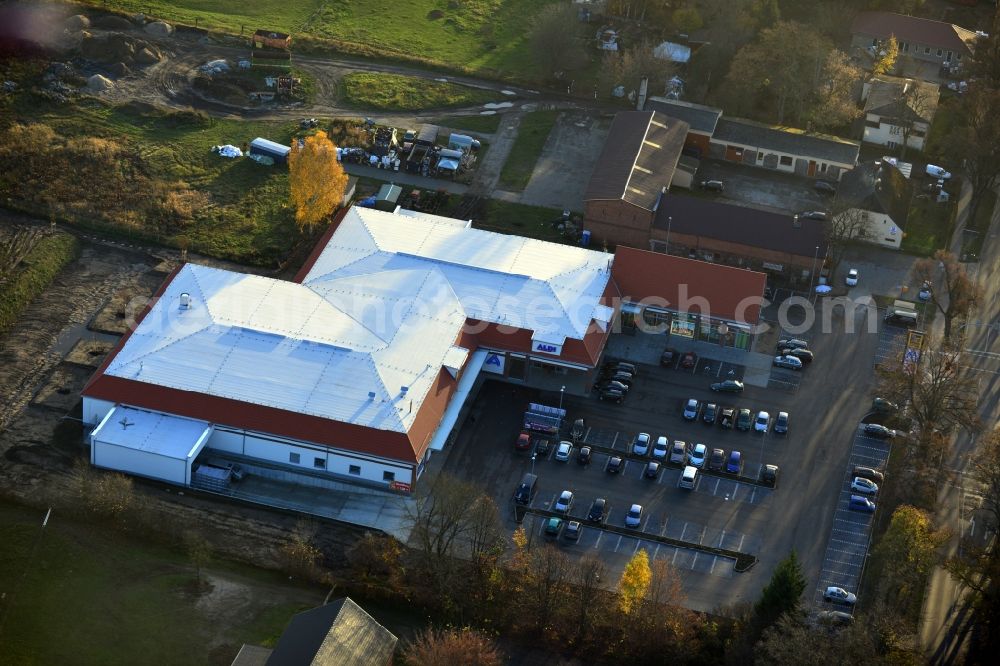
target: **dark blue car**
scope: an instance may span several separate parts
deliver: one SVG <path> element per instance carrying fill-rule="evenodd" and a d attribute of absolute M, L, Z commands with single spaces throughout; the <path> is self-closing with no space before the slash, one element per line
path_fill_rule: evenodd
<path fill-rule="evenodd" d="M 740 474 L 742 466 L 741 452 L 733 449 L 729 456 L 725 468 L 725 472 L 732 474 Z"/>

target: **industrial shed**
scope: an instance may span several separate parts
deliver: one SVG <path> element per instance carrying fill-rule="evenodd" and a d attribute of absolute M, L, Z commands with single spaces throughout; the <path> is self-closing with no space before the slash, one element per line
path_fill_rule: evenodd
<path fill-rule="evenodd" d="M 275 163 L 286 163 L 291 149 L 290 147 L 262 138 L 258 137 L 251 142 L 249 151 L 250 155 L 255 155 L 272 158 Z"/>
<path fill-rule="evenodd" d="M 91 435 L 91 461 L 93 465 L 178 484 L 189 485 L 192 478 L 192 465 L 212 435 L 213 427 L 207 422 L 119 405 L 109 411 Z"/>

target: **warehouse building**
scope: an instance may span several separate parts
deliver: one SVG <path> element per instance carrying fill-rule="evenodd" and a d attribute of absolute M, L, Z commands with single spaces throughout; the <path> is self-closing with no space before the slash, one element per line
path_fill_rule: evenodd
<path fill-rule="evenodd" d="M 124 338 L 83 390 L 83 419 L 91 428 L 91 463 L 177 484 L 225 488 L 233 469 L 202 463 L 217 453 L 260 475 L 330 488 L 345 480 L 404 491 L 411 490 L 432 452 L 443 448 L 482 369 L 510 381 L 528 383 L 551 376 L 590 378 L 611 332 L 617 290 L 611 278 L 612 256 L 599 252 L 474 229 L 467 222 L 407 211 L 388 212 L 354 207 L 344 212 L 293 283 L 187 263 L 171 274 L 133 331 Z"/>

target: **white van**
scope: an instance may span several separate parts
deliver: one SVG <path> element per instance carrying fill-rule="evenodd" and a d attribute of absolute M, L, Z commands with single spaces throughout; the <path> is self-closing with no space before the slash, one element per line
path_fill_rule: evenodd
<path fill-rule="evenodd" d="M 678 488 L 694 489 L 698 471 L 696 467 L 689 465 L 684 468 L 678 484 Z"/>
<path fill-rule="evenodd" d="M 674 440 L 669 459 L 671 463 L 674 463 L 684 465 L 687 461 L 687 446 L 685 442 L 678 440 Z"/>

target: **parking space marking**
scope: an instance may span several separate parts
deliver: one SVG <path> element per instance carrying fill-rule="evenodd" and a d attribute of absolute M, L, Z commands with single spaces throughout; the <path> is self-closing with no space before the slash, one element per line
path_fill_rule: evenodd
<path fill-rule="evenodd" d="M 749 499 L 749 503 L 753 504 L 755 501 L 756 494 L 757 490 L 757 486 L 754 486 L 751 492 L 751 494 Z"/>
<path fill-rule="evenodd" d="M 686 532 L 687 526 L 688 528 L 689 523 L 685 522 L 683 529 L 679 538 L 680 541 L 684 541 L 684 536 Z"/>
<path fill-rule="evenodd" d="M 669 515 L 664 522 L 661 530 L 659 534 L 661 537 L 664 536 L 669 522 Z"/>
<path fill-rule="evenodd" d="M 699 538 L 697 543 L 700 545 L 703 543 L 704 537 L 707 530 L 707 526 L 703 526 L 701 531 L 699 535 Z"/>
<path fill-rule="evenodd" d="M 710 574 L 714 573 L 715 566 L 718 558 L 718 556 L 714 556 L 713 559 L 711 567 L 709 572 Z"/>
<path fill-rule="evenodd" d="M 694 556 L 692 560 L 691 567 L 689 567 L 693 570 L 697 561 L 698 555 L 701 554 L 697 551 L 695 551 Z"/>
<path fill-rule="evenodd" d="M 725 537 L 726 531 L 723 529 L 720 536 L 719 542 L 716 547 L 722 547 L 722 544 Z"/>
<path fill-rule="evenodd" d="M 610 446 L 610 448 L 614 449 L 615 447 L 620 433 L 616 431 L 614 437 Z"/>
<path fill-rule="evenodd" d="M 633 550 L 633 554 L 634 556 L 637 552 L 642 542 L 640 539 L 636 539 L 636 544 Z"/>
<path fill-rule="evenodd" d="M 596 541 L 595 542 L 594 547 L 595 549 L 599 548 L 601 540 L 606 531 L 602 530 L 598 530 L 598 536 Z"/>
<path fill-rule="evenodd" d="M 719 486 L 721 482 L 721 478 L 717 477 L 715 485 L 712 492 L 713 495 L 717 495 L 718 489 Z"/>
<path fill-rule="evenodd" d="M 618 540 L 614 548 L 614 552 L 616 552 L 617 553 L 620 547 L 623 537 L 624 539 L 623 535 L 619 535 L 619 536 Z"/>
<path fill-rule="evenodd" d="M 671 559 L 671 564 L 674 565 L 676 564 L 676 560 L 679 552 L 680 552 L 680 548 L 676 548 L 675 547 L 673 556 Z"/>
<path fill-rule="evenodd" d="M 743 542 L 744 544 L 745 535 L 742 535 L 738 546 L 735 551 L 742 552 Z"/>

